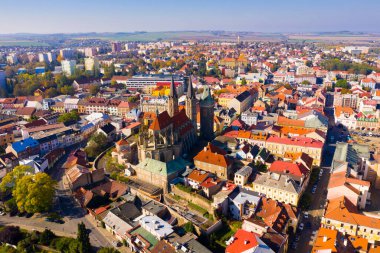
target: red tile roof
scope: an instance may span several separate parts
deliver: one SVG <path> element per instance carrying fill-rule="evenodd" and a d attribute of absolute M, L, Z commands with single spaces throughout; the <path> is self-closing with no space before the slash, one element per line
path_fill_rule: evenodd
<path fill-rule="evenodd" d="M 242 229 L 240 229 L 235 233 L 233 242 L 229 245 L 228 245 L 226 249 L 226 253 L 239 253 L 247 251 L 253 248 L 258 246 L 259 244 L 257 240 L 258 234 L 251 232 L 246 231 Z"/>
<path fill-rule="evenodd" d="M 268 143 L 274 143 L 287 145 L 300 146 L 304 147 L 321 148 L 323 147 L 324 143 L 320 141 L 311 138 L 303 137 L 281 138 L 281 137 L 274 136 L 270 136 L 267 140 Z"/>
<path fill-rule="evenodd" d="M 288 174 L 298 177 L 302 177 L 302 175 L 307 176 L 305 175 L 309 174 L 309 171 L 303 164 L 299 163 L 294 163 L 282 161 L 276 161 L 272 163 L 269 169 L 270 172 L 275 172 L 279 173 Z"/>

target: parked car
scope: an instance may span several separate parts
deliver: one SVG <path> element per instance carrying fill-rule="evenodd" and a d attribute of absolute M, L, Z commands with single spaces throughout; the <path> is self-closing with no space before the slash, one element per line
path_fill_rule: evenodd
<path fill-rule="evenodd" d="M 118 241 L 113 241 L 112 243 L 114 247 L 120 247 L 121 245 L 122 244 Z"/>
<path fill-rule="evenodd" d="M 313 194 L 316 192 L 317 188 L 318 187 L 314 186 L 311 191 L 312 195 Z"/>
<path fill-rule="evenodd" d="M 295 242 L 299 242 L 300 240 L 300 235 L 297 235 L 295 238 Z"/>
<path fill-rule="evenodd" d="M 301 232 L 304 228 L 304 224 L 302 223 L 301 222 L 298 228 Z"/>
<path fill-rule="evenodd" d="M 309 216 L 308 212 L 304 212 L 304 218 L 307 219 L 309 218 Z"/>

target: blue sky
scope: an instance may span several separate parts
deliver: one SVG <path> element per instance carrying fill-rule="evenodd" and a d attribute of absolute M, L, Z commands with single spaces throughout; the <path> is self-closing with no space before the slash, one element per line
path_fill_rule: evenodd
<path fill-rule="evenodd" d="M 239 31 L 275 32 L 307 32 L 347 30 L 351 31 L 380 32 L 380 0 L 374 0 L 220 0 L 83 0 L 0 0 L 0 34 L 25 32 L 32 33 L 44 33 L 99 32 L 165 31 L 188 30 L 216 30 Z"/>

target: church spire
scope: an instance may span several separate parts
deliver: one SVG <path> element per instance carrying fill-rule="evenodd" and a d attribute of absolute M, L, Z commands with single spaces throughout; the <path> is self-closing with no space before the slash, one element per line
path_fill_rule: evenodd
<path fill-rule="evenodd" d="M 178 96 L 176 90 L 175 84 L 174 82 L 174 78 L 172 74 L 170 88 L 170 92 L 169 96 L 172 97 L 178 98 Z"/>
<path fill-rule="evenodd" d="M 189 81 L 187 91 L 187 98 L 195 98 L 195 96 L 192 84 L 192 79 L 190 75 L 189 77 Z"/>
<path fill-rule="evenodd" d="M 168 99 L 168 106 L 167 111 L 168 109 L 168 114 L 172 117 L 176 114 L 177 114 L 179 110 L 178 105 L 178 96 L 177 94 L 173 76 L 172 74 L 170 89 L 170 93 Z"/>

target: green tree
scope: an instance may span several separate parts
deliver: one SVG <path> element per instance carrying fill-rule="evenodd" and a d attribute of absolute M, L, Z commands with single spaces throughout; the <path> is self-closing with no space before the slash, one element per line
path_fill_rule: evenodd
<path fill-rule="evenodd" d="M 244 76 L 241 81 L 242 86 L 243 85 L 246 85 L 247 83 L 246 79 Z"/>
<path fill-rule="evenodd" d="M 80 253 L 89 253 L 91 250 L 91 246 L 89 236 L 89 234 L 83 222 L 82 221 L 79 225 L 78 223 L 77 241 L 79 242 L 80 246 Z"/>
<path fill-rule="evenodd" d="M 339 79 L 335 84 L 335 87 L 340 87 L 345 89 L 349 89 L 350 87 L 350 86 L 347 81 L 348 80 L 343 79 Z"/>
<path fill-rule="evenodd" d="M 75 90 L 73 86 L 69 85 L 64 85 L 66 86 L 63 86 L 60 90 L 62 94 L 67 95 L 73 95 L 75 94 Z"/>
<path fill-rule="evenodd" d="M 19 227 L 15 226 L 7 226 L 0 230 L 0 242 L 4 243 L 8 243 L 14 245 L 16 245 L 19 241 L 23 239 L 23 235 Z"/>
<path fill-rule="evenodd" d="M 187 222 L 183 227 L 185 231 L 191 233 L 195 233 L 195 228 L 192 222 Z"/>
<path fill-rule="evenodd" d="M 3 178 L 0 184 L 0 190 L 3 192 L 5 192 L 9 190 L 13 190 L 16 185 L 17 181 L 27 174 L 32 173 L 33 170 L 32 167 L 24 165 L 21 165 L 17 166 Z"/>
<path fill-rule="evenodd" d="M 86 154 L 87 152 L 88 157 L 94 158 L 100 154 L 107 146 L 108 144 L 108 140 L 106 136 L 102 133 L 98 133 L 93 135 L 88 143 L 87 147 L 85 149 Z"/>
<path fill-rule="evenodd" d="M 29 174 L 24 176 L 17 180 L 12 194 L 15 199 L 18 208 L 21 212 L 36 213 L 49 211 L 53 203 L 53 199 L 55 191 L 56 181 L 52 180 L 50 176 L 45 173 L 38 173 L 36 174 Z"/>
<path fill-rule="evenodd" d="M 48 88 L 45 92 L 45 96 L 48 98 L 51 98 L 57 96 L 58 94 L 58 92 L 56 88 L 52 87 Z"/>
<path fill-rule="evenodd" d="M 89 91 L 92 96 L 98 95 L 96 94 L 100 91 L 100 87 L 98 85 L 94 85 L 94 84 L 90 86 Z"/>
<path fill-rule="evenodd" d="M 80 120 L 80 118 L 79 114 L 77 110 L 73 110 L 71 111 L 63 114 L 58 117 L 58 122 L 68 123 L 69 122 L 76 122 Z"/>
<path fill-rule="evenodd" d="M 51 230 L 47 229 L 45 229 L 41 234 L 39 239 L 39 243 L 43 245 L 49 245 L 50 243 L 56 236 Z"/>

